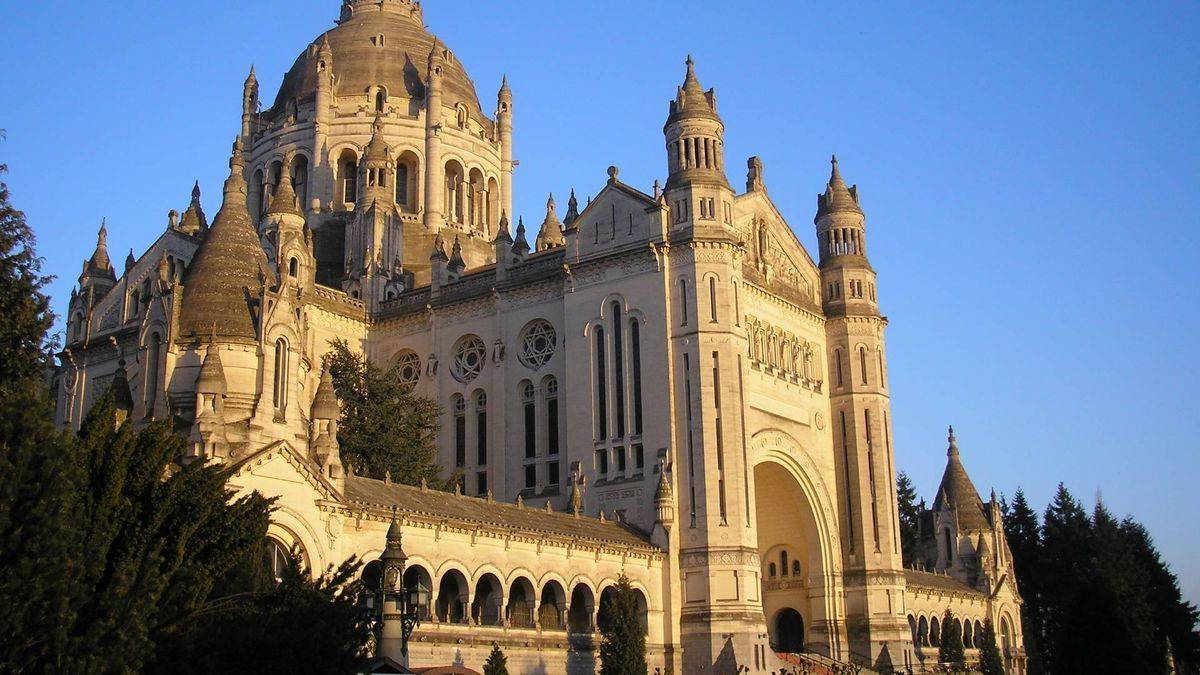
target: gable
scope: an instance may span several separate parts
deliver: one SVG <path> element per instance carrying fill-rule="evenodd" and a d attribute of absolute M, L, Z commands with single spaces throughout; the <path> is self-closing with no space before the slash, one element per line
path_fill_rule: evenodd
<path fill-rule="evenodd" d="M 743 276 L 754 283 L 792 302 L 813 310 L 820 308 L 820 277 L 817 265 L 767 195 L 763 192 L 752 192 L 735 198 L 735 223 L 746 246 L 747 254 L 743 261 Z"/>
<path fill-rule="evenodd" d="M 651 197 L 619 182 L 614 179 L 597 195 L 567 230 L 567 246 L 569 259 L 577 260 L 663 238 L 665 226 L 665 218 L 662 207 Z"/>
<path fill-rule="evenodd" d="M 240 490 L 257 491 L 267 496 L 285 497 L 294 502 L 302 497 L 318 500 L 342 501 L 342 496 L 336 486 L 329 482 L 303 454 L 285 441 L 278 441 L 262 448 L 234 465 L 231 480 Z"/>

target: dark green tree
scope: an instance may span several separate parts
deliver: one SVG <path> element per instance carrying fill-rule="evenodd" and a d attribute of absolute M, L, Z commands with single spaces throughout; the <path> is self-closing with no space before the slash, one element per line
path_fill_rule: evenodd
<path fill-rule="evenodd" d="M 1122 535 L 1130 549 L 1138 566 L 1147 571 L 1149 584 L 1149 598 L 1152 608 L 1155 631 L 1155 650 L 1164 654 L 1169 646 L 1180 672 L 1200 672 L 1200 634 L 1196 631 L 1200 623 L 1200 613 L 1195 605 L 1183 599 L 1177 578 L 1162 558 L 1146 528 L 1131 517 L 1125 517 L 1120 526 Z"/>
<path fill-rule="evenodd" d="M 602 620 L 598 622 L 602 639 L 600 647 L 601 675 L 646 675 L 647 671 L 645 630 L 638 609 L 637 593 L 631 586 L 628 578 L 622 575 L 612 590 L 602 601 L 601 614 Z"/>
<path fill-rule="evenodd" d="M 965 662 L 962 627 L 961 621 L 955 618 L 951 611 L 947 611 L 943 618 L 941 636 L 938 654 L 939 663 L 949 665 L 956 668 L 963 666 Z"/>
<path fill-rule="evenodd" d="M 1085 657 L 1091 662 L 1093 672 L 1130 673 L 1166 671 L 1165 646 L 1156 642 L 1150 595 L 1149 570 L 1140 564 L 1120 529 L 1120 524 L 1099 499 L 1092 512 L 1090 549 L 1087 553 L 1090 571 L 1083 585 L 1084 591 L 1076 608 L 1079 627 L 1090 644 Z"/>
<path fill-rule="evenodd" d="M 328 363 L 342 410 L 338 426 L 338 438 L 342 460 L 360 474 L 381 480 L 388 474 L 396 482 L 418 486 L 423 479 L 432 485 L 440 484 L 436 441 L 440 408 L 434 401 L 416 395 L 402 381 L 396 367 L 383 368 L 351 350 L 345 341 L 333 341 Z"/>
<path fill-rule="evenodd" d="M 897 502 L 899 513 L 899 524 L 902 549 L 902 557 L 904 565 L 911 566 L 916 562 L 919 549 L 920 527 L 919 523 L 920 515 L 915 487 L 905 472 L 901 471 L 897 475 Z"/>
<path fill-rule="evenodd" d="M 1077 607 L 1086 591 L 1084 584 L 1091 572 L 1088 552 L 1090 548 L 1090 523 L 1082 508 L 1064 485 L 1060 484 L 1053 500 L 1046 510 L 1043 520 L 1041 559 L 1039 586 L 1044 589 L 1041 597 L 1042 605 L 1043 637 L 1042 654 L 1046 670 L 1050 672 L 1088 672 L 1080 651 L 1088 649 L 1089 641 L 1084 631 L 1080 629 Z"/>
<path fill-rule="evenodd" d="M 1005 675 L 1004 665 L 997 642 L 996 635 L 992 624 L 989 619 L 985 624 L 981 638 L 982 644 L 980 651 L 980 670 L 983 675 Z"/>
<path fill-rule="evenodd" d="M 54 319 L 49 307 L 49 299 L 42 291 L 51 278 L 42 274 L 42 260 L 36 253 L 36 238 L 23 213 L 10 203 L 8 185 L 0 179 L 0 395 L 13 386 L 30 384 L 38 381 L 48 370 L 50 363 L 48 351 L 47 333 Z M 7 165 L 0 164 L 0 178 L 7 172 Z"/>
<path fill-rule="evenodd" d="M 483 675 L 508 675 L 507 664 L 507 657 L 497 644 L 493 644 L 493 648 L 483 667 Z"/>
<path fill-rule="evenodd" d="M 1024 601 L 1021 618 L 1030 675 L 1037 675 L 1043 672 L 1041 650 L 1043 624 L 1042 611 L 1042 554 L 1041 527 L 1037 512 L 1031 508 L 1022 489 L 1018 488 L 1007 507 L 1004 522 L 1006 538 L 1012 554 L 1018 588 Z"/>
<path fill-rule="evenodd" d="M 315 579 L 295 551 L 277 581 L 253 573 L 264 568 L 260 560 L 245 557 L 242 571 L 250 579 L 251 590 L 210 600 L 160 643 L 157 661 L 146 671 L 153 674 L 257 673 L 285 675 L 293 673 L 351 674 L 366 656 L 371 627 L 359 601 L 364 590 L 357 579 L 360 564 L 353 559 Z"/>

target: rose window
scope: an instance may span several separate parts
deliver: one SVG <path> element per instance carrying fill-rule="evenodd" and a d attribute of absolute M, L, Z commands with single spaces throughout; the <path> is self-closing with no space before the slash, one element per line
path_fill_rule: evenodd
<path fill-rule="evenodd" d="M 556 348 L 556 333 L 554 327 L 548 322 L 544 320 L 537 320 L 527 325 L 523 330 L 521 336 L 521 349 L 519 357 L 521 362 L 530 369 L 537 370 L 546 365 L 554 355 Z"/>
<path fill-rule="evenodd" d="M 396 358 L 395 367 L 398 378 L 401 384 L 408 386 L 415 386 L 421 377 L 421 364 L 419 356 L 415 352 L 409 351 L 404 351 Z"/>
<path fill-rule="evenodd" d="M 471 335 L 461 338 L 455 346 L 454 360 L 451 367 L 452 375 L 459 381 L 463 383 L 471 382 L 481 373 L 486 357 L 486 346 L 479 337 Z"/>

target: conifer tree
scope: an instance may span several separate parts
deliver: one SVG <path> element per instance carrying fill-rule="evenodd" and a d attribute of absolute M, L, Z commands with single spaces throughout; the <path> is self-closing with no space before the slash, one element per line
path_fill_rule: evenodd
<path fill-rule="evenodd" d="M 943 619 L 941 636 L 938 654 L 938 663 L 950 665 L 955 668 L 962 666 L 965 661 L 962 628 L 961 621 L 957 620 L 948 609 Z"/>
<path fill-rule="evenodd" d="M 1007 543 L 1012 554 L 1018 588 L 1024 601 L 1021 618 L 1026 651 L 1028 659 L 1028 670 L 1031 675 L 1042 673 L 1041 644 L 1043 624 L 1042 611 L 1042 554 L 1041 527 L 1036 511 L 1031 508 L 1022 489 L 1018 488 L 1004 515 L 1004 524 Z"/>
<path fill-rule="evenodd" d="M 36 253 L 36 238 L 23 213 L 10 203 L 8 186 L 0 179 L 0 375 L 0 395 L 13 386 L 34 384 L 43 376 L 49 366 L 47 333 L 54 319 L 49 307 L 49 299 L 42 291 L 51 278 L 42 274 L 42 260 Z M 0 163 L 0 176 L 7 172 L 7 166 Z"/>
<path fill-rule="evenodd" d="M 495 642 L 483 669 L 483 675 L 508 675 L 507 664 L 507 657 Z"/>
<path fill-rule="evenodd" d="M 1200 634 L 1196 631 L 1200 623 L 1200 612 L 1194 604 L 1183 599 L 1177 578 L 1162 558 L 1146 528 L 1130 516 L 1121 522 L 1120 531 L 1138 566 L 1147 571 L 1149 586 L 1149 598 L 1152 608 L 1155 631 L 1155 650 L 1163 654 L 1169 649 L 1181 672 L 1200 672 Z"/>
<path fill-rule="evenodd" d="M 601 669 L 599 675 L 647 675 L 645 632 L 638 610 L 636 592 L 631 586 L 628 578 L 622 575 L 611 593 L 603 601 L 601 612 L 603 618 L 599 626 L 602 639 L 600 650 Z"/>
<path fill-rule="evenodd" d="M 335 390 L 343 409 L 337 430 L 342 460 L 348 466 L 353 466 L 358 474 L 381 480 L 388 476 L 398 483 L 418 486 L 423 480 L 432 485 L 440 485 L 436 440 L 440 410 L 436 402 L 414 394 L 402 381 L 395 367 L 382 368 L 351 350 L 346 342 L 337 339 L 328 358 Z M 452 477 L 445 485 L 456 485 L 458 477 Z"/>
<path fill-rule="evenodd" d="M 917 496 L 914 486 L 905 472 L 901 471 L 897 475 L 897 501 L 899 516 L 899 531 L 902 547 L 902 558 L 904 566 L 911 566 L 916 563 L 919 547 L 920 528 L 919 523 L 919 509 L 917 503 Z"/>
<path fill-rule="evenodd" d="M 996 635 L 992 624 L 989 619 L 985 624 L 981 638 L 982 644 L 980 651 L 980 670 L 983 675 L 1005 675 L 1004 664 L 997 644 Z"/>

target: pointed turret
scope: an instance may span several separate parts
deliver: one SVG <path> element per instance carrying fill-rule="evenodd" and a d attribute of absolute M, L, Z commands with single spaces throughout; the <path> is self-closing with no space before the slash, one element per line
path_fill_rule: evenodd
<path fill-rule="evenodd" d="M 544 251 L 548 249 L 563 246 L 565 242 L 562 223 L 558 220 L 555 210 L 556 205 L 553 194 L 550 194 L 547 204 L 547 212 L 535 242 L 537 251 Z"/>
<path fill-rule="evenodd" d="M 572 188 L 568 202 L 568 210 L 564 217 L 563 221 L 564 227 L 570 227 L 579 216 L 579 204 L 574 190 Z"/>
<path fill-rule="evenodd" d="M 179 231 L 190 236 L 195 236 L 208 228 L 208 222 L 201 205 L 201 191 L 197 180 L 191 193 L 191 200 L 188 207 L 185 211 L 179 224 Z"/>
<path fill-rule="evenodd" d="M 818 204 L 817 219 L 829 214 L 844 212 L 859 214 L 863 213 L 860 206 L 857 186 L 847 186 L 841 175 L 837 158 L 835 154 L 831 160 L 831 175 L 825 192 L 817 197 Z"/>
<path fill-rule="evenodd" d="M 717 112 L 715 90 L 703 90 L 696 74 L 695 63 L 690 55 L 686 62 L 687 70 L 683 84 L 677 88 L 677 95 L 669 104 L 669 113 L 664 129 L 668 159 L 668 178 L 665 189 L 668 204 L 674 211 L 674 219 L 677 224 L 701 221 L 722 221 L 732 200 L 733 193 L 724 171 L 724 125 Z"/>
<path fill-rule="evenodd" d="M 363 212 L 373 203 L 389 208 L 395 197 L 395 190 L 392 184 L 392 169 L 393 163 L 391 151 L 384 136 L 385 125 L 382 113 L 377 113 L 372 126 L 372 137 L 366 148 L 358 168 L 359 174 L 358 209 Z"/>
<path fill-rule="evenodd" d="M 285 158 L 280 177 L 272 195 L 267 214 L 274 215 L 286 215 L 303 216 L 287 168 L 292 162 L 292 156 L 290 152 Z"/>
<path fill-rule="evenodd" d="M 223 398 L 227 393 L 227 384 L 222 363 L 215 339 L 210 339 L 201 366 L 196 382 L 195 390 L 198 394 L 218 396 Z M 202 414 L 213 412 L 215 410 L 209 409 L 197 413 Z"/>
<path fill-rule="evenodd" d="M 258 111 L 259 103 L 259 86 L 253 64 L 244 85 L 243 98 L 242 137 L 249 141 L 253 131 L 253 120 Z"/>
<path fill-rule="evenodd" d="M 319 420 L 337 420 L 340 415 L 340 409 L 337 398 L 330 368 L 327 364 L 323 369 L 321 379 L 312 405 L 311 414 L 312 419 Z"/>
<path fill-rule="evenodd" d="M 526 229 L 523 223 L 523 216 L 518 221 L 518 225 L 513 245 L 513 253 L 522 258 L 530 252 L 530 246 L 527 237 Z"/>
<path fill-rule="evenodd" d="M 444 240 L 440 234 L 435 236 L 430 258 L 430 261 L 434 263 L 446 263 L 449 259 L 445 250 Z"/>
<path fill-rule="evenodd" d="M 461 240 L 456 236 L 446 268 L 452 277 L 457 278 L 465 271 L 466 266 L 462 254 Z"/>
<path fill-rule="evenodd" d="M 330 368 L 328 361 L 323 369 L 320 383 L 315 394 L 311 410 L 311 425 L 310 440 L 312 448 L 313 458 L 321 468 L 324 475 L 341 488 L 344 477 L 343 466 L 340 457 L 340 449 L 337 437 L 337 422 L 340 416 L 340 411 Z"/>
<path fill-rule="evenodd" d="M 963 466 L 953 427 L 950 427 L 947 452 L 948 460 L 933 508 L 935 512 L 941 510 L 944 505 L 957 512 L 959 526 L 963 531 L 980 530 L 989 530 L 991 526 L 987 519 L 985 508 L 978 492 Z"/>
<path fill-rule="evenodd" d="M 513 151 L 514 108 L 512 91 L 505 75 L 497 95 L 497 108 L 496 112 L 497 138 L 500 147 L 501 165 L 501 188 L 500 202 L 502 210 L 508 213 L 513 213 L 513 172 L 515 165 Z"/>
<path fill-rule="evenodd" d="M 507 244 L 510 248 L 514 240 L 510 231 L 510 223 L 506 212 L 502 212 L 495 240 L 494 240 L 497 245 Z"/>
<path fill-rule="evenodd" d="M 717 111 L 715 89 L 710 89 L 706 92 L 701 85 L 696 74 L 694 60 L 689 54 L 686 60 L 686 71 L 684 83 L 678 88 L 676 99 L 671 103 L 668 124 L 687 118 L 705 118 L 720 121 Z"/>
<path fill-rule="evenodd" d="M 89 260 L 85 262 L 80 279 L 82 285 L 85 281 L 102 282 L 115 282 L 115 272 L 111 262 L 107 248 L 107 231 L 106 220 L 103 220 L 97 234 L 97 243 L 93 253 Z"/>
<path fill-rule="evenodd" d="M 673 491 L 667 476 L 665 463 L 661 463 L 659 471 L 660 477 L 655 495 L 656 517 L 657 522 L 668 528 L 673 524 L 675 515 Z"/>
<path fill-rule="evenodd" d="M 128 275 L 129 273 L 136 264 L 136 258 L 133 249 L 131 248 L 125 260 L 124 269 L 124 274 Z"/>
<path fill-rule="evenodd" d="M 223 206 L 186 272 L 180 318 L 181 337 L 206 335 L 211 325 L 217 337 L 230 338 L 241 341 L 254 341 L 257 336 L 257 302 L 255 297 L 261 287 L 260 276 L 267 267 L 266 258 L 247 208 L 245 182 L 243 178 L 243 148 L 240 137 L 234 146 L 230 163 L 230 175 L 225 184 Z"/>

